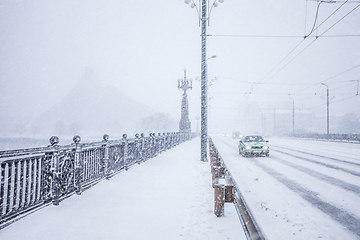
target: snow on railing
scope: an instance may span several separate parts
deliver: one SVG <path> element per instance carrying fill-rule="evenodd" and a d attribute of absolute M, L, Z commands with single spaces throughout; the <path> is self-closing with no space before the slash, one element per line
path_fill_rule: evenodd
<path fill-rule="evenodd" d="M 360 143 L 360 134 L 342 134 L 336 133 L 338 134 L 332 133 L 328 135 L 327 134 L 311 133 L 305 133 L 303 134 L 296 134 L 295 137 L 303 138 L 308 139 L 325 140 L 336 141 L 351 142 Z"/>
<path fill-rule="evenodd" d="M 99 142 L 82 144 L 80 136 L 75 136 L 73 139 L 74 143 L 70 145 L 60 146 L 58 137 L 54 136 L 50 138 L 50 145 L 48 147 L 0 151 L 0 229 L 1 229 L 24 216 L 40 208 L 50 204 L 58 205 L 61 200 L 70 196 L 75 193 L 79 195 L 86 189 L 92 186 L 103 179 L 108 179 L 122 170 L 126 170 L 137 162 L 139 164 L 193 137 L 190 133 L 166 133 L 156 135 L 152 133 L 147 137 L 142 134 L 136 134 L 134 139 L 128 139 L 126 133 L 121 140 L 110 140 L 108 135 L 103 135 L 103 141 Z"/>

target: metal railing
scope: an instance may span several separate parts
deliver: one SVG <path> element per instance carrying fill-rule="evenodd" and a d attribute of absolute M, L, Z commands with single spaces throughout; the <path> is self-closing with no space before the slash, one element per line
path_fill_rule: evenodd
<path fill-rule="evenodd" d="M 248 240 L 264 240 L 265 238 L 260 228 L 256 222 L 241 193 L 239 188 L 236 183 L 211 138 L 209 138 L 209 143 L 210 161 L 212 177 L 212 185 L 214 189 L 214 201 L 215 199 L 214 207 L 214 211 L 215 215 L 219 217 L 224 215 L 224 203 L 229 202 L 233 203 L 237 212 L 245 234 Z"/>
<path fill-rule="evenodd" d="M 304 133 L 302 134 L 295 134 L 295 137 L 308 139 L 325 140 L 334 141 L 338 141 L 351 142 L 360 143 L 360 134 L 338 134 L 340 133 L 335 134 L 335 133 L 327 135 L 328 134 L 310 133 Z"/>
<path fill-rule="evenodd" d="M 90 187 L 103 179 L 108 179 L 122 170 L 126 170 L 134 164 L 143 162 L 189 139 L 193 136 L 188 133 L 166 133 L 156 135 L 152 133 L 146 137 L 142 134 L 136 134 L 134 138 L 128 139 L 126 133 L 121 140 L 109 140 L 109 135 L 104 135 L 102 142 L 88 143 L 80 143 L 81 139 L 78 135 L 73 138 L 74 143 L 70 145 L 60 146 L 58 137 L 54 136 L 50 138 L 50 143 L 49 147 L 0 151 L 0 229 L 36 210 L 49 204 L 58 205 L 61 200 L 70 196 L 75 193 L 80 195 L 82 191 Z"/>

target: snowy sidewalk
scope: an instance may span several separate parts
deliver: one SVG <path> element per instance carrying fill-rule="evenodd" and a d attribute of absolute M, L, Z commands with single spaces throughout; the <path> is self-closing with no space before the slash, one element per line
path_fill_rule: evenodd
<path fill-rule="evenodd" d="M 12 240 L 19 239 L 53 240 L 102 239 L 106 240 L 117 239 L 213 239 L 246 239 L 233 204 L 225 204 L 225 216 L 218 218 L 213 213 L 214 198 L 209 163 L 200 162 L 200 138 L 190 140 L 140 165 L 135 165 L 127 171 L 123 171 L 109 180 L 105 180 L 84 192 L 80 196 L 74 195 L 61 202 L 59 206 L 48 206 L 28 216 L 0 231 L 0 239 Z"/>

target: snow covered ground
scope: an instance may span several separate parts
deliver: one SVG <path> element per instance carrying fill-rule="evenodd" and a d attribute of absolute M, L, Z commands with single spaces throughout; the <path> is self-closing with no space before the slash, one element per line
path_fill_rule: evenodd
<path fill-rule="evenodd" d="M 135 165 L 127 171 L 123 171 L 109 180 L 105 180 L 84 192 L 80 196 L 74 195 L 61 202 L 59 206 L 49 206 L 29 215 L 0 231 L 0 240 L 26 239 L 31 240 L 62 240 L 67 239 L 71 240 L 84 239 L 90 240 L 133 239 L 217 239 L 235 239 L 239 240 L 246 239 L 244 233 L 233 204 L 227 203 L 225 207 L 225 216 L 218 218 L 213 214 L 214 204 L 213 189 L 211 185 L 211 176 L 209 163 L 200 162 L 200 138 L 190 140 L 140 165 Z"/>
<path fill-rule="evenodd" d="M 245 158 L 238 154 L 238 139 L 213 137 L 214 142 L 243 195 L 263 233 L 267 239 L 346 239 L 360 239 L 360 144 L 290 139 L 271 138 L 269 143 L 270 147 L 270 157 L 261 157 Z"/>

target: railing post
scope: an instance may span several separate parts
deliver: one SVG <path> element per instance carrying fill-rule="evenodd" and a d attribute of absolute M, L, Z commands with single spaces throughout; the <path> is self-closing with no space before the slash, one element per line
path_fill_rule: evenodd
<path fill-rule="evenodd" d="M 81 157 L 81 153 L 82 149 L 80 144 L 81 138 L 80 136 L 75 136 L 74 135 L 73 140 L 75 144 L 75 155 L 74 177 L 75 175 L 74 179 L 75 191 L 77 195 L 81 195 L 82 189 L 83 171 L 83 160 Z"/>
<path fill-rule="evenodd" d="M 157 142 L 157 137 L 156 133 L 153 133 L 153 157 L 152 155 L 153 158 L 156 157 L 157 153 L 157 145 L 158 147 Z"/>
<path fill-rule="evenodd" d="M 140 134 L 141 140 L 141 145 L 140 158 L 142 162 L 145 162 L 146 158 L 146 142 L 145 142 L 146 140 L 144 136 L 145 136 L 144 133 L 142 133 Z"/>
<path fill-rule="evenodd" d="M 51 191 L 52 201 L 53 205 L 59 205 L 60 189 L 60 183 L 59 174 L 60 176 L 59 167 L 59 149 L 58 151 L 59 146 L 57 144 L 59 143 L 59 139 L 57 136 L 53 136 L 50 138 L 51 150 L 52 148 L 51 168 Z"/>
<path fill-rule="evenodd" d="M 122 143 L 124 146 L 124 155 L 123 153 L 124 161 L 124 165 L 126 172 L 128 169 L 128 145 L 127 134 L 123 134 L 122 137 L 123 137 L 122 139 Z"/>
<path fill-rule="evenodd" d="M 109 154 L 109 145 L 108 138 L 109 140 L 109 135 L 105 134 L 103 136 L 103 142 L 102 146 L 104 149 L 103 164 L 103 173 L 106 179 L 109 180 L 110 176 L 110 172 L 109 159 L 110 161 Z"/>
<path fill-rule="evenodd" d="M 167 132 L 166 139 L 166 150 L 169 150 L 171 147 L 171 139 L 170 134 L 171 133 Z"/>
<path fill-rule="evenodd" d="M 136 145 L 135 154 L 135 158 L 137 163 L 140 164 L 141 162 L 140 156 L 141 148 L 141 140 L 138 133 L 136 133 L 135 136 L 135 147 Z"/>
<path fill-rule="evenodd" d="M 151 133 L 149 134 L 150 146 L 150 158 L 154 157 L 155 155 L 155 133 Z"/>
<path fill-rule="evenodd" d="M 162 151 L 161 149 L 162 152 L 166 151 L 166 135 L 167 134 L 163 133 L 162 136 L 161 140 L 162 138 L 162 145 L 161 143 L 162 148 L 161 146 Z"/>
<path fill-rule="evenodd" d="M 169 135 L 169 148 L 170 150 L 173 146 L 173 134 L 172 133 L 168 133 Z"/>
<path fill-rule="evenodd" d="M 174 146 L 177 146 L 178 136 L 178 134 L 176 133 L 174 133 Z"/>
<path fill-rule="evenodd" d="M 161 152 L 161 139 L 162 141 L 161 133 L 158 133 L 157 140 L 157 149 L 156 147 L 157 151 L 156 149 L 156 155 L 160 154 Z"/>

